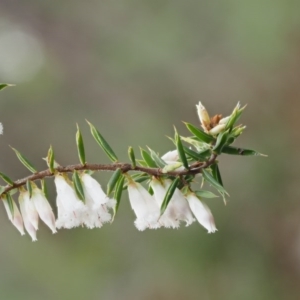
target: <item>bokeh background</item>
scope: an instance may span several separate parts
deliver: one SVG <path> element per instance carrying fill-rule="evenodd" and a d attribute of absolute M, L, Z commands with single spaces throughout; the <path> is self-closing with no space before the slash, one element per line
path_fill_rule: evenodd
<path fill-rule="evenodd" d="M 98 230 L 85 229 L 63 230 L 54 235 L 41 223 L 37 243 L 32 243 L 28 235 L 22 238 L 8 220 L 4 208 L 0 208 L 0 299 L 14 300 L 91 299 L 175 300 L 188 299 L 300 299 L 300 279 L 299 129 L 300 89 L 300 2 L 295 0 L 251 1 L 142 0 L 104 1 L 36 1 L 0 0 L 0 82 L 17 83 L 16 87 L 6 89 L 0 93 L 0 119 L 4 126 L 4 134 L 0 139 L 0 170 L 15 179 L 27 176 L 28 172 L 18 161 L 8 145 L 17 148 L 41 170 L 46 167 L 43 160 L 51 143 L 54 148 L 58 162 L 64 165 L 78 162 L 75 142 L 76 122 L 82 127 L 89 162 L 108 162 L 90 135 L 85 119 L 94 123 L 108 140 L 123 161 L 127 161 L 127 147 L 150 146 L 162 154 L 174 147 L 166 137 L 173 134 L 173 124 L 182 134 L 186 134 L 182 121 L 198 123 L 195 105 L 200 99 L 212 114 L 218 113 L 229 114 L 238 101 L 248 106 L 241 120 L 248 128 L 236 144 L 268 154 L 268 158 L 223 156 L 219 159 L 225 185 L 231 196 L 226 207 L 220 198 L 206 201 L 213 212 L 219 232 L 210 235 L 198 224 L 176 230 L 137 231 L 133 225 L 134 216 L 129 206 L 127 195 L 124 195 L 116 221 Z M 56 208 L 53 182 L 48 180 L 53 208 Z M 96 176 L 105 187 L 109 175 L 101 173 Z"/>

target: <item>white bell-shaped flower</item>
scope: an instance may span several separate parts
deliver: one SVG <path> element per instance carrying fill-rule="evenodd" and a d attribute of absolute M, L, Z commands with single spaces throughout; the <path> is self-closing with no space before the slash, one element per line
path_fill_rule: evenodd
<path fill-rule="evenodd" d="M 55 217 L 51 207 L 43 192 L 39 188 L 35 187 L 33 187 L 32 196 L 31 200 L 35 207 L 41 220 L 51 229 L 52 233 L 56 233 L 57 232 L 55 226 Z"/>
<path fill-rule="evenodd" d="M 23 197 L 23 204 L 22 204 L 24 208 L 23 211 L 26 211 L 26 215 L 29 221 L 35 229 L 36 230 L 38 230 L 38 221 L 39 221 L 37 209 L 32 201 L 33 200 L 29 198 L 29 192 L 25 191 L 26 190 L 21 190 L 21 193 Z M 22 211 L 22 216 L 23 214 L 23 212 Z"/>
<path fill-rule="evenodd" d="M 23 218 L 25 228 L 28 233 L 32 239 L 32 241 L 37 241 L 36 233 L 37 229 L 34 227 L 29 218 L 26 207 L 26 201 L 28 201 L 24 199 L 29 199 L 28 191 L 24 191 L 26 190 L 20 192 L 19 199 L 20 208 Z"/>
<path fill-rule="evenodd" d="M 162 159 L 166 162 L 168 161 L 169 162 L 174 162 L 178 161 L 179 157 L 179 155 L 177 149 L 174 150 L 170 151 L 169 151 L 164 154 L 161 158 Z"/>
<path fill-rule="evenodd" d="M 13 200 L 12 204 L 13 202 L 13 215 L 10 209 L 8 204 L 7 199 L 3 198 L 2 201 L 3 203 L 9 219 L 12 223 L 18 230 L 21 234 L 22 235 L 24 235 L 25 234 L 23 226 L 23 220 L 19 210 L 17 206 Z"/>
<path fill-rule="evenodd" d="M 130 179 L 128 186 L 129 199 L 131 206 L 134 211 L 136 216 L 135 225 L 138 230 L 142 231 L 146 229 L 146 228 L 150 228 L 155 229 L 160 227 L 158 221 L 160 213 L 160 209 L 156 201 L 141 184 Z"/>
<path fill-rule="evenodd" d="M 194 215 L 202 226 L 208 230 L 208 233 L 212 233 L 216 231 L 217 231 L 214 220 L 213 216 L 209 208 L 197 198 L 195 194 L 191 192 L 192 193 L 186 194 L 186 198 L 192 211 Z"/>
<path fill-rule="evenodd" d="M 180 221 L 185 221 L 187 226 L 191 224 L 191 223 L 195 221 L 187 201 L 184 197 L 180 190 L 176 188 L 176 189 L 164 213 L 160 218 L 159 221 L 164 227 L 170 228 L 178 228 L 180 224 Z M 153 190 L 155 198 L 160 208 L 169 187 L 171 185 L 172 181 L 168 179 L 161 181 L 155 178 L 153 178 L 150 184 Z"/>
<path fill-rule="evenodd" d="M 114 199 L 110 199 L 103 191 L 100 184 L 93 178 L 88 174 L 84 173 L 81 177 L 82 182 L 84 191 L 87 210 L 85 214 L 84 223 L 88 228 L 101 227 L 103 223 L 108 223 L 111 219 L 111 215 L 108 211 L 108 208 L 114 207 L 116 203 Z"/>
<path fill-rule="evenodd" d="M 77 197 L 76 193 L 71 184 L 67 182 L 65 178 L 61 175 L 55 175 L 55 182 L 57 193 L 57 199 L 58 217 L 56 223 L 56 228 L 61 228 L 63 227 L 68 229 L 79 226 L 83 223 L 86 210 L 87 210 L 83 202 Z"/>

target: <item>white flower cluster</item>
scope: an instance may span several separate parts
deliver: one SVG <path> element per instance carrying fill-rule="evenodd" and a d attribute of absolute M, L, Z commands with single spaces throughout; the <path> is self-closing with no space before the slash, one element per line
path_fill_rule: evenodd
<path fill-rule="evenodd" d="M 160 218 L 160 208 L 164 198 L 172 181 L 168 179 L 161 179 L 153 178 L 150 183 L 150 185 L 153 191 L 153 195 L 150 195 L 146 189 L 139 183 L 131 180 L 128 185 L 128 192 L 131 206 L 136 216 L 135 225 L 139 231 L 144 231 L 146 228 L 155 229 L 162 227 L 171 228 L 178 228 L 181 221 L 186 223 L 187 227 L 195 221 L 193 214 L 200 224 L 207 229 L 208 233 L 212 233 L 217 230 L 214 221 L 214 219 L 209 208 L 199 200 L 197 196 L 192 191 L 185 195 L 177 188 L 176 189 L 169 203 L 167 208 Z M 176 150 L 166 153 L 162 158 L 169 164 L 171 164 L 178 160 L 178 154 Z"/>
<path fill-rule="evenodd" d="M 101 228 L 103 224 L 111 221 L 112 217 L 109 210 L 115 207 L 116 203 L 115 199 L 110 199 L 103 191 L 99 183 L 87 173 L 80 174 L 85 200 L 81 201 L 78 197 L 73 184 L 65 174 L 56 174 L 54 182 L 56 187 L 57 195 L 56 201 L 57 207 L 57 217 L 56 221 L 53 211 L 42 190 L 41 190 L 32 182 L 32 193 L 31 198 L 28 190 L 20 188 L 19 202 L 20 210 L 14 200 L 12 203 L 13 208 L 9 207 L 9 203 L 6 197 L 2 199 L 9 218 L 15 227 L 24 235 L 24 227 L 31 237 L 33 241 L 37 240 L 36 233 L 38 229 L 39 218 L 51 229 L 52 233 L 56 233 L 56 229 L 65 228 L 69 229 L 84 225 L 88 228 Z M 194 216 L 203 227 L 210 233 L 217 231 L 210 209 L 198 199 L 198 198 L 192 191 L 184 195 L 177 187 L 163 215 L 160 215 L 160 208 L 164 198 L 172 182 L 170 179 L 159 179 L 154 177 L 149 184 L 153 191 L 153 196 L 139 183 L 133 180 L 128 175 L 128 193 L 131 206 L 136 216 L 135 225 L 138 230 L 142 231 L 146 229 L 156 229 L 161 227 L 172 228 L 179 228 L 181 222 L 185 222 L 187 227 L 195 221 Z M 175 150 L 165 154 L 162 158 L 169 165 L 175 164 L 178 159 L 178 152 Z"/>
<path fill-rule="evenodd" d="M 55 222 L 55 217 L 51 207 L 44 194 L 37 186 L 33 184 L 32 194 L 30 198 L 29 192 L 24 189 L 20 190 L 19 200 L 20 210 L 13 200 L 13 208 L 11 211 L 7 199 L 2 199 L 9 218 L 15 227 L 24 235 L 24 226 L 33 241 L 37 241 L 36 232 L 38 229 L 38 224 L 39 218 L 51 229 L 52 233 L 56 233 L 56 228 L 71 228 L 83 225 L 89 228 L 100 227 L 111 220 L 111 215 L 107 210 L 115 206 L 115 199 L 109 199 L 103 191 L 99 183 L 88 174 L 82 174 L 82 180 L 85 196 L 85 203 L 78 198 L 71 182 L 63 175 L 57 174 L 55 177 L 55 182 L 57 193 L 57 200 L 56 198 L 58 217 Z"/>

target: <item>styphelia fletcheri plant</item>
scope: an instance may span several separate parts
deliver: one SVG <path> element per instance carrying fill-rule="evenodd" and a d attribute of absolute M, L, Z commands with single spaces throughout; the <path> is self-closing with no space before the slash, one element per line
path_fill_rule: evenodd
<path fill-rule="evenodd" d="M 79 127 L 77 126 L 76 140 L 80 164 L 62 166 L 56 163 L 53 148 L 50 147 L 46 160 L 48 168 L 42 171 L 37 171 L 29 161 L 20 152 L 13 148 L 18 158 L 33 174 L 25 178 L 14 181 L 1 172 L 0 177 L 6 182 L 7 186 L 0 186 L 0 195 L 9 219 L 23 236 L 27 230 L 33 241 L 37 240 L 36 234 L 40 219 L 56 234 L 57 229 L 84 226 L 88 228 L 101 228 L 103 224 L 112 222 L 115 218 L 121 199 L 122 193 L 127 190 L 131 207 L 136 217 L 134 224 L 138 230 L 165 228 L 178 228 L 183 222 L 187 227 L 196 220 L 210 233 L 217 231 L 213 216 L 203 199 L 218 197 L 213 192 L 203 189 L 204 184 L 211 186 L 224 200 L 228 194 L 224 188 L 222 181 L 217 158 L 220 154 L 241 155 L 263 155 L 253 150 L 238 148 L 231 145 L 241 135 L 246 126 L 236 124 L 245 108 L 238 104 L 230 115 L 224 118 L 220 115 L 210 116 L 201 102 L 196 106 L 202 129 L 189 123 L 185 123 L 189 132 L 189 136 L 180 136 L 175 127 L 175 136 L 171 139 L 174 144 L 173 149 L 160 157 L 157 152 L 151 149 L 140 149 L 142 159 L 136 159 L 135 153 L 132 147 L 127 150 L 131 163 L 120 163 L 115 153 L 99 131 L 89 121 L 88 123 L 93 137 L 112 162 L 111 164 L 91 164 L 86 161 L 83 139 Z M 47 199 L 45 180 L 46 176 L 54 178 L 57 194 L 56 202 L 57 208 L 57 214 L 56 218 Z M 91 175 L 96 171 L 113 171 L 105 193 L 101 186 Z M 14 198 L 18 191 L 18 206 Z M 193 185 L 197 189 L 192 189 L 192 183 L 198 183 Z"/>

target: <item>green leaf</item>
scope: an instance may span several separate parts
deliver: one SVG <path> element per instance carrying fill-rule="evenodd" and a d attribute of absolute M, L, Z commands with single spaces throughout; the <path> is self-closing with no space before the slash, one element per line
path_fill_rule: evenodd
<path fill-rule="evenodd" d="M 175 141 L 177 150 L 180 158 L 183 164 L 183 166 L 187 169 L 189 169 L 188 161 L 187 160 L 182 143 L 180 137 L 177 132 L 176 128 L 174 126 L 175 134 Z"/>
<path fill-rule="evenodd" d="M 19 190 L 18 188 L 15 188 L 11 190 L 6 194 L 10 194 L 11 196 L 17 193 Z"/>
<path fill-rule="evenodd" d="M 198 197 L 203 198 L 213 198 L 220 197 L 218 196 L 213 193 L 209 191 L 203 190 L 199 190 L 201 191 L 196 191 L 194 192 Z"/>
<path fill-rule="evenodd" d="M 155 161 L 156 165 L 160 167 L 161 168 L 162 168 L 167 165 L 164 160 L 161 159 L 157 154 L 157 153 L 148 147 L 148 149 L 150 152 L 150 154 L 153 160 Z"/>
<path fill-rule="evenodd" d="M 87 121 L 90 127 L 91 133 L 94 138 L 98 144 L 107 155 L 110 159 L 111 161 L 116 162 L 118 161 L 118 159 L 116 155 L 110 146 L 104 138 L 99 132 L 91 123 Z"/>
<path fill-rule="evenodd" d="M 223 132 L 218 135 L 216 143 L 213 149 L 213 152 L 217 154 L 221 154 L 223 147 L 226 145 L 228 137 L 228 131 L 224 131 L 226 132 Z"/>
<path fill-rule="evenodd" d="M 196 175 L 189 174 L 191 175 L 186 175 L 184 178 L 184 180 L 188 183 L 190 183 L 194 180 L 195 176 Z"/>
<path fill-rule="evenodd" d="M 143 159 L 146 163 L 148 167 L 153 168 L 157 168 L 157 166 L 155 162 L 147 151 L 141 148 L 140 147 L 141 155 Z"/>
<path fill-rule="evenodd" d="M 250 156 L 262 156 L 267 157 L 267 155 L 263 154 L 260 153 L 254 150 L 239 148 L 231 146 L 226 146 L 222 148 L 222 153 L 233 155 Z"/>
<path fill-rule="evenodd" d="M 83 139 L 78 125 L 77 123 L 76 141 L 78 153 L 79 159 L 82 165 L 85 165 L 86 163 L 85 152 Z"/>
<path fill-rule="evenodd" d="M 211 165 L 212 174 L 215 179 L 220 185 L 224 186 L 223 183 L 221 176 L 221 175 L 218 164 L 217 163 L 213 163 L 215 164 Z"/>
<path fill-rule="evenodd" d="M 206 160 L 211 153 L 211 151 L 209 150 L 205 150 L 199 153 L 185 146 L 183 146 L 185 153 L 190 157 L 196 161 L 202 161 Z"/>
<path fill-rule="evenodd" d="M 109 195 L 113 190 L 117 182 L 122 174 L 121 168 L 120 170 L 119 168 L 115 170 L 109 181 L 107 185 L 107 194 L 109 197 Z"/>
<path fill-rule="evenodd" d="M 13 219 L 14 213 L 14 202 L 11 195 L 8 193 L 6 194 L 6 198 L 10 212 L 11 212 L 12 217 Z"/>
<path fill-rule="evenodd" d="M 122 194 L 123 190 L 123 186 L 125 178 L 125 176 L 123 175 L 121 175 L 117 183 L 114 194 L 114 199 L 116 200 L 116 204 L 114 208 L 114 214 L 112 220 L 113 221 L 117 212 L 119 207 Z"/>
<path fill-rule="evenodd" d="M 26 183 L 26 187 L 29 193 L 29 198 L 33 197 L 32 196 L 32 186 L 31 181 L 27 180 Z"/>
<path fill-rule="evenodd" d="M 36 173 L 37 171 L 33 166 L 28 160 L 25 156 L 22 155 L 19 151 L 12 147 L 11 147 L 12 149 L 16 154 L 21 163 L 30 171 L 33 173 Z"/>
<path fill-rule="evenodd" d="M 41 179 L 41 184 L 42 190 L 47 200 L 48 198 L 49 200 L 49 196 L 48 189 L 46 183 L 47 182 L 43 179 Z"/>
<path fill-rule="evenodd" d="M 181 136 L 181 140 L 182 140 L 187 143 L 190 144 L 195 147 L 198 152 L 203 152 L 203 151 L 211 149 L 211 144 L 208 144 L 198 140 L 193 137 L 185 137 Z"/>
<path fill-rule="evenodd" d="M 228 195 L 227 191 L 225 190 L 221 184 L 217 181 L 216 180 L 211 174 L 208 170 L 204 169 L 202 169 L 202 173 L 205 180 L 208 182 L 214 187 L 221 193 L 227 194 Z"/>
<path fill-rule="evenodd" d="M 85 197 L 83 188 L 82 183 L 77 171 L 74 171 L 73 174 L 72 178 L 74 185 L 75 191 L 78 197 L 81 201 L 85 202 Z"/>
<path fill-rule="evenodd" d="M 136 159 L 136 162 L 139 163 L 140 166 L 144 167 L 148 167 L 147 163 L 143 160 L 139 159 Z"/>
<path fill-rule="evenodd" d="M 47 156 L 46 161 L 51 173 L 54 173 L 55 171 L 55 164 L 54 155 L 54 151 L 51 145 L 50 148 L 49 148 Z"/>
<path fill-rule="evenodd" d="M 15 86 L 14 84 L 0 83 L 0 90 L 5 89 L 3 88 Z"/>
<path fill-rule="evenodd" d="M 12 186 L 14 185 L 14 182 L 6 175 L 0 172 L 0 177 L 7 183 Z"/>
<path fill-rule="evenodd" d="M 152 188 L 150 184 L 148 188 L 148 192 L 151 196 L 152 194 L 153 196 L 154 192 Z"/>
<path fill-rule="evenodd" d="M 193 134 L 201 141 L 207 143 L 209 143 L 215 140 L 214 139 L 211 135 L 209 135 L 200 129 L 189 123 L 184 123 L 189 131 Z"/>
<path fill-rule="evenodd" d="M 166 165 L 162 170 L 162 173 L 165 173 L 163 174 L 168 173 L 174 171 L 182 166 L 182 163 L 180 162 L 174 162 L 174 163 Z"/>
<path fill-rule="evenodd" d="M 135 174 L 131 175 L 131 178 L 136 182 L 142 183 L 143 182 L 150 179 L 152 177 L 146 173 L 137 173 L 139 174 Z M 123 189 L 127 189 L 128 183 L 127 181 L 124 185 Z"/>
<path fill-rule="evenodd" d="M 229 119 L 226 124 L 225 129 L 225 130 L 230 129 L 230 132 L 235 123 L 237 122 L 246 106 L 245 106 L 242 108 L 240 108 L 240 104 L 238 103 L 236 107 L 234 109 Z"/>
<path fill-rule="evenodd" d="M 136 161 L 134 151 L 132 147 L 129 147 L 128 150 L 128 154 L 132 164 L 133 169 L 136 168 Z"/>
<path fill-rule="evenodd" d="M 178 176 L 171 184 L 168 189 L 165 196 L 160 209 L 160 216 L 162 216 L 166 209 L 176 189 L 180 179 Z"/>
<path fill-rule="evenodd" d="M 5 186 L 0 186 L 0 194 L 1 196 L 4 191 L 5 189 Z"/>

